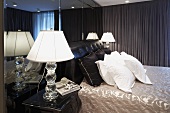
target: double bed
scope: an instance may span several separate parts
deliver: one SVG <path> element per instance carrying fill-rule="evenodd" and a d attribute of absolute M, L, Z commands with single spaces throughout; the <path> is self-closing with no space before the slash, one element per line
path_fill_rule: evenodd
<path fill-rule="evenodd" d="M 68 78 L 81 85 L 82 89 L 79 92 L 79 96 L 82 102 L 82 107 L 81 105 L 80 113 L 170 113 L 170 68 L 166 67 L 149 66 L 145 66 L 143 67 L 147 70 L 146 73 L 153 84 L 151 85 L 144 84 L 136 80 L 134 87 L 132 89 L 132 93 L 127 93 L 122 91 L 116 87 L 107 84 L 103 81 L 100 85 L 94 87 L 94 86 L 89 85 L 82 72 L 79 63 L 79 59 L 86 56 L 90 53 L 102 48 L 103 46 L 101 42 L 97 40 L 95 41 L 87 41 L 75 42 L 70 44 L 71 49 L 75 57 L 74 59 L 66 63 L 66 67 L 65 74 L 70 76 Z"/>

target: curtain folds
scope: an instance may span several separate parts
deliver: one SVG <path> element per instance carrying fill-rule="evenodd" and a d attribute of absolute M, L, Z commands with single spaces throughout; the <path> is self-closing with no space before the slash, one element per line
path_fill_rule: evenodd
<path fill-rule="evenodd" d="M 65 10 L 61 11 L 62 23 L 61 22 L 62 29 L 68 42 L 77 41 L 81 40 L 82 38 L 82 9 L 73 9 L 71 10 Z"/>
<path fill-rule="evenodd" d="M 50 30 L 50 29 L 54 30 L 54 11 L 47 11 L 45 12 L 33 13 L 33 19 L 32 17 L 33 23 L 33 36 L 34 40 L 37 38 L 38 34 L 40 31 L 41 30 Z"/>
<path fill-rule="evenodd" d="M 61 30 L 63 31 L 67 41 L 70 42 L 74 41 L 78 41 L 82 39 L 81 37 L 82 31 L 82 10 L 80 9 L 73 9 L 71 10 L 61 10 L 61 28 L 62 28 Z M 54 15 L 55 19 L 55 30 L 58 30 L 59 28 L 59 11 L 57 10 L 54 11 L 55 17 Z"/>
<path fill-rule="evenodd" d="M 103 29 L 101 28 L 103 28 L 102 23 L 102 8 L 100 7 L 94 7 L 96 8 L 91 9 L 93 8 L 87 8 L 83 9 L 83 27 L 84 39 L 86 39 L 89 32 L 96 32 L 99 38 L 101 38 L 103 33 Z"/>
<path fill-rule="evenodd" d="M 169 26 L 170 16 L 170 7 L 170 1 L 168 0 L 157 0 L 155 1 L 151 1 L 147 2 L 130 4 L 126 5 L 111 6 L 107 7 L 103 7 L 103 31 L 106 32 L 112 32 L 115 38 L 116 42 L 112 44 L 111 45 L 111 50 L 116 50 L 120 52 L 123 51 L 127 52 L 127 53 L 132 55 L 140 60 L 143 64 L 147 65 L 166 66 L 170 66 L 170 24 Z"/>
<path fill-rule="evenodd" d="M 32 13 L 30 12 L 17 9 L 10 8 L 6 8 L 5 10 L 6 13 L 5 20 L 6 18 L 5 23 L 5 31 L 19 31 L 17 30 L 26 31 L 30 31 L 31 33 L 32 34 L 33 34 L 33 30 L 31 29 L 33 29 L 32 22 Z"/>
<path fill-rule="evenodd" d="M 82 40 L 82 32 L 84 36 L 84 40 L 86 39 L 89 32 L 95 32 L 97 33 L 99 37 L 101 37 L 103 32 L 102 25 L 102 8 L 93 8 L 95 9 L 89 8 L 82 8 L 84 9 L 80 9 L 62 10 L 61 13 L 62 21 L 61 25 L 62 27 L 62 31 L 64 31 L 64 33 L 68 42 L 78 41 Z M 55 12 L 55 29 L 58 30 L 58 20 L 59 16 L 58 11 L 57 9 Z"/>
<path fill-rule="evenodd" d="M 54 24 L 54 28 L 55 30 L 59 30 L 59 12 L 60 11 L 56 10 L 54 12 L 54 21 L 55 19 Z M 62 18 L 62 17 L 61 16 L 61 18 Z"/>
<path fill-rule="evenodd" d="M 170 67 L 170 1 L 167 3 L 167 14 L 168 14 L 167 18 L 168 22 L 167 21 L 168 29 L 168 33 L 167 36 L 168 34 L 167 39 L 168 45 L 167 45 L 169 48 L 167 48 L 168 50 L 168 66 Z"/>

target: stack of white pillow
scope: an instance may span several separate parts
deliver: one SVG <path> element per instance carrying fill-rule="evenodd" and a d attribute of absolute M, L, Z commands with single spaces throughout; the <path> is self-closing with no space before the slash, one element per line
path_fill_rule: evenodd
<path fill-rule="evenodd" d="M 141 82 L 147 84 L 152 84 L 147 75 L 146 76 L 146 71 L 140 61 L 138 60 L 134 57 L 124 52 L 122 52 L 119 54 L 116 50 L 109 55 L 105 54 L 103 62 L 102 60 L 96 61 L 97 67 L 98 65 L 99 72 L 104 81 L 107 83 L 107 84 L 116 86 L 121 90 L 129 93 L 133 93 L 132 92 L 131 88 L 133 87 L 135 83 L 135 79 L 137 79 Z"/>

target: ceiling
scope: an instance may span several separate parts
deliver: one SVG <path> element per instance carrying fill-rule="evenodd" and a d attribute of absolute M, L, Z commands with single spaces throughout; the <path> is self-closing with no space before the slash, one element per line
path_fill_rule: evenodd
<path fill-rule="evenodd" d="M 32 12 L 36 12 L 38 8 L 41 11 L 58 10 L 59 4 L 59 0 L 5 0 L 5 4 L 7 4 L 6 7 L 9 7 L 23 10 Z M 95 7 L 105 6 L 121 4 L 125 4 L 125 0 L 61 0 L 61 9 L 71 9 L 72 5 L 73 6 L 76 8 L 80 8 Z M 145 1 L 151 1 L 149 0 L 128 0 L 130 1 L 129 3 Z M 16 3 L 17 5 L 17 7 L 15 7 L 14 8 L 13 3 Z"/>
<path fill-rule="evenodd" d="M 41 10 L 39 11 L 43 11 L 56 10 L 59 8 L 59 0 L 6 0 L 6 3 L 4 4 L 8 4 L 5 6 L 8 7 L 24 10 L 32 12 L 36 12 L 38 8 L 39 9 Z M 94 1 L 90 0 L 61 0 L 61 9 L 71 9 L 72 5 L 73 6 L 76 8 L 80 8 L 85 7 L 83 8 L 92 7 L 98 6 Z M 17 7 L 15 7 L 14 8 L 13 3 L 17 3 Z"/>
<path fill-rule="evenodd" d="M 102 6 L 116 5 L 121 4 L 126 4 L 125 1 L 127 0 L 93 0 Z M 129 0 L 129 3 L 141 2 L 146 1 L 152 1 L 150 0 Z"/>
<path fill-rule="evenodd" d="M 32 12 L 36 12 L 38 8 L 39 10 L 40 8 L 40 11 L 58 10 L 59 6 L 59 0 L 8 0 L 4 1 L 7 2 L 4 4 L 8 4 L 5 6 L 8 7 L 24 10 Z M 80 8 L 85 7 L 83 8 L 92 7 L 96 7 L 100 5 L 96 4 L 95 3 L 93 0 L 61 0 L 61 9 L 71 9 L 72 5 L 73 6 L 76 8 Z M 13 3 L 17 3 L 17 7 L 15 7 L 14 8 Z"/>

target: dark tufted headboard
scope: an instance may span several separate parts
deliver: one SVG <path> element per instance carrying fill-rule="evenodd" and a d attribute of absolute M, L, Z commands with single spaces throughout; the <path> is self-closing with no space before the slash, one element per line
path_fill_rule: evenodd
<path fill-rule="evenodd" d="M 78 60 L 79 59 L 89 54 L 89 53 L 97 51 L 99 49 L 103 48 L 103 43 L 101 41 L 97 40 L 86 40 L 84 41 L 73 42 L 69 44 L 69 45 L 74 55 L 74 59 L 71 60 L 66 62 L 65 67 L 65 74 L 67 78 L 75 82 L 75 83 L 80 84 L 82 81 L 84 77 L 79 67 Z"/>

